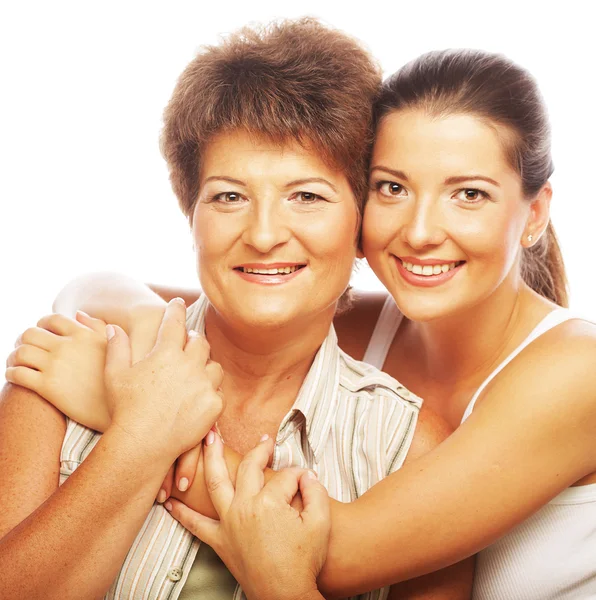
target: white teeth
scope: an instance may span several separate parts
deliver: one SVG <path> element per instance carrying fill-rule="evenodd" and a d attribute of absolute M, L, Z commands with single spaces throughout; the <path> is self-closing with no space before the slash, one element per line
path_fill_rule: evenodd
<path fill-rule="evenodd" d="M 296 266 L 291 267 L 287 267 L 267 269 L 258 269 L 242 267 L 243 272 L 248 273 L 263 274 L 267 275 L 284 274 L 288 274 L 294 272 L 299 268 Z"/>
<path fill-rule="evenodd" d="M 405 269 L 418 275 L 429 276 L 437 275 L 448 272 L 448 271 L 453 269 L 460 263 L 454 262 L 442 264 L 430 265 L 424 265 L 414 264 L 402 261 L 402 264 Z"/>

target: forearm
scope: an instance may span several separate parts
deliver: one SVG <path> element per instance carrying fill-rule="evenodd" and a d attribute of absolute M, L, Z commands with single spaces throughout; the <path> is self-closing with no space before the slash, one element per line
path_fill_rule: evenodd
<path fill-rule="evenodd" d="M 53 495 L 0 541 L 0 589 L 11 599 L 75 600 L 103 596 L 113 581 L 134 539 L 149 511 L 168 467 L 167 462 L 150 455 L 119 431 L 110 430 L 102 438 L 86 460 Z"/>
<path fill-rule="evenodd" d="M 132 310 L 137 309 L 141 310 L 145 307 L 165 307 L 165 302 L 147 286 L 127 276 L 110 272 L 103 273 L 93 273 L 77 277 L 63 288 L 54 301 L 53 310 L 67 316 L 74 317 L 77 310 L 81 310 L 95 317 L 120 326 L 128 332 Z"/>
<path fill-rule="evenodd" d="M 200 513 L 211 518 L 218 519 L 218 515 L 211 500 L 204 477 L 203 459 L 202 455 L 197 466 L 195 477 L 191 486 L 186 492 L 180 492 L 175 486 L 172 490 L 172 496 L 184 502 L 187 506 Z M 238 466 L 242 459 L 242 455 L 228 446 L 224 446 L 224 455 L 228 471 L 231 481 L 235 484 Z M 298 510 L 302 510 L 302 500 L 299 492 L 294 498 L 291 505 Z M 265 482 L 269 481 L 275 472 L 268 467 L 264 472 Z"/>

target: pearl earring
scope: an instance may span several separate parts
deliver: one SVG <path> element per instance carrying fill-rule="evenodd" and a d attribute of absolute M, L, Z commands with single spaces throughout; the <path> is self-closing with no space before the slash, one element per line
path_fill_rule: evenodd
<path fill-rule="evenodd" d="M 533 238 L 533 237 L 530 233 L 527 237 L 528 242 L 532 242 Z"/>

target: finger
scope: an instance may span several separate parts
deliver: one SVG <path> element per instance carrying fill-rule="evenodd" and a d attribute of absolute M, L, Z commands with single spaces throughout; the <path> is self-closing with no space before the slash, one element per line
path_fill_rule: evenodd
<path fill-rule="evenodd" d="M 173 517 L 178 521 L 188 530 L 202 541 L 206 543 L 214 549 L 220 546 L 220 522 L 205 516 L 195 511 L 176 499 L 170 498 L 164 505 Z"/>
<path fill-rule="evenodd" d="M 187 341 L 184 348 L 184 352 L 195 359 L 199 364 L 203 365 L 207 363 L 208 361 L 210 351 L 210 347 L 205 337 L 200 335 L 195 330 L 189 330 Z"/>
<path fill-rule="evenodd" d="M 264 436 L 257 446 L 248 452 L 240 463 L 238 467 L 236 478 L 236 494 L 239 499 L 252 497 L 258 494 L 264 486 L 264 471 L 273 452 L 273 440 Z"/>
<path fill-rule="evenodd" d="M 35 346 L 25 344 L 16 348 L 9 356 L 6 363 L 7 367 L 23 366 L 42 371 L 47 366 L 50 354 L 48 352 Z"/>
<path fill-rule="evenodd" d="M 214 388 L 217 389 L 222 385 L 224 374 L 223 369 L 219 363 L 214 361 L 208 360 L 205 369 L 206 374 Z"/>
<path fill-rule="evenodd" d="M 43 379 L 42 374 L 38 371 L 29 368 L 27 367 L 17 366 L 15 367 L 8 367 L 5 372 L 5 377 L 8 382 L 27 388 L 41 395 L 41 390 Z"/>
<path fill-rule="evenodd" d="M 162 504 L 170 497 L 174 478 L 175 464 L 172 464 L 163 482 L 160 490 L 158 493 L 156 500 L 158 503 Z"/>
<path fill-rule="evenodd" d="M 206 436 L 203 450 L 204 462 L 204 475 L 205 481 L 212 503 L 220 518 L 225 516 L 231 504 L 234 497 L 234 487 L 230 478 L 224 454 L 224 448 L 219 435 L 211 429 Z"/>
<path fill-rule="evenodd" d="M 105 370 L 106 374 L 112 373 L 131 366 L 131 355 L 130 344 L 128 336 L 119 326 L 113 325 L 106 325 L 106 332 L 108 342 L 106 351 Z"/>
<path fill-rule="evenodd" d="M 20 335 L 14 347 L 24 344 L 32 345 L 51 352 L 61 340 L 60 336 L 40 327 L 33 327 L 28 329 Z"/>
<path fill-rule="evenodd" d="M 186 343 L 186 309 L 184 301 L 180 298 L 174 298 L 168 304 L 165 310 L 158 333 L 155 348 L 168 348 L 173 347 L 177 349 L 183 349 Z"/>
<path fill-rule="evenodd" d="M 175 466 L 175 479 L 177 487 L 181 492 L 184 492 L 192 486 L 204 445 L 200 444 L 189 450 L 180 456 L 177 460 Z"/>
<path fill-rule="evenodd" d="M 103 320 L 91 317 L 86 313 L 80 310 L 76 312 L 75 317 L 76 321 L 87 327 L 100 334 L 105 334 L 105 330 L 106 324 Z"/>
<path fill-rule="evenodd" d="M 58 335 L 66 336 L 74 334 L 80 326 L 77 322 L 63 315 L 55 313 L 44 317 L 38 321 L 37 326 Z"/>
<path fill-rule="evenodd" d="M 286 468 L 278 472 L 267 482 L 263 488 L 262 493 L 270 496 L 277 501 L 282 501 L 289 505 L 299 489 L 299 483 L 302 476 L 306 473 L 305 469 L 294 467 L 292 468 Z"/>
<path fill-rule="evenodd" d="M 302 519 L 311 524 L 323 527 L 327 525 L 330 527 L 330 502 L 327 490 L 318 480 L 312 471 L 308 471 L 302 475 L 299 481 L 299 486 L 303 504 L 303 509 L 301 513 Z"/>

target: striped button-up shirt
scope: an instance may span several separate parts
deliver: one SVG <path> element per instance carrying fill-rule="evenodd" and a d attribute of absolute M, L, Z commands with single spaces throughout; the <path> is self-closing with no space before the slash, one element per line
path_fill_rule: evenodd
<path fill-rule="evenodd" d="M 335 331 L 332 326 L 329 333 L 319 350 L 300 390 L 294 405 L 282 421 L 278 431 L 273 459 L 273 469 L 279 469 L 291 466 L 307 467 L 315 470 L 332 498 L 346 502 L 353 501 L 380 480 L 402 466 L 413 437 L 421 400 L 389 376 L 369 365 L 352 359 L 338 347 Z M 198 552 L 200 541 L 182 526 L 158 503 L 150 511 L 105 599 L 176 600 L 180 594 Z M 69 419 L 61 454 L 61 484 L 89 454 L 101 435 Z M 187 312 L 187 327 L 203 333 L 208 301 L 203 295 Z M 388 587 L 356 597 L 369 600 L 387 598 Z M 238 586 L 228 600 L 245 598 Z"/>

